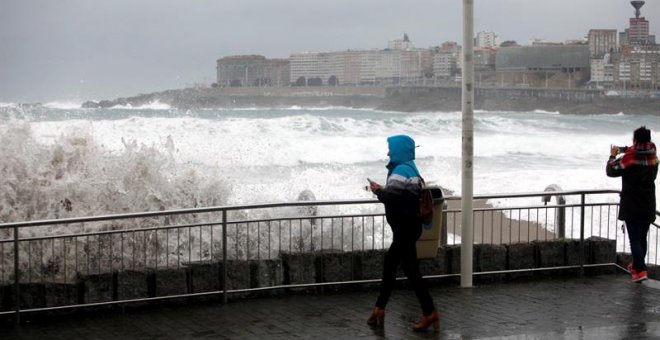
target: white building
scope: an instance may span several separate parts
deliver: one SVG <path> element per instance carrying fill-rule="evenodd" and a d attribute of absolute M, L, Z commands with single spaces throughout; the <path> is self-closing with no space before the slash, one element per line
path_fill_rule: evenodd
<path fill-rule="evenodd" d="M 499 47 L 499 39 L 495 33 L 490 31 L 482 31 L 477 33 L 475 47 L 482 48 L 495 48 Z"/>
<path fill-rule="evenodd" d="M 295 53 L 290 56 L 290 83 L 301 85 L 309 85 L 311 80 L 313 84 L 317 84 L 320 77 L 322 85 L 330 84 L 330 78 L 336 79 L 339 85 L 364 85 L 413 84 L 422 83 L 425 76 L 430 76 L 433 67 L 432 63 L 431 51 L 427 49 L 414 49 L 405 34 L 404 40 L 389 41 L 389 48 L 382 50 L 353 50 L 334 52 L 315 52 Z"/>
<path fill-rule="evenodd" d="M 611 84 L 614 80 L 614 66 L 611 62 L 609 53 L 602 58 L 595 58 L 590 60 L 591 66 L 590 65 L 591 74 L 591 82 L 598 85 L 603 84 Z"/>
<path fill-rule="evenodd" d="M 450 51 L 441 51 L 433 56 L 433 73 L 436 78 L 446 78 L 453 77 L 457 72 L 457 53 Z"/>

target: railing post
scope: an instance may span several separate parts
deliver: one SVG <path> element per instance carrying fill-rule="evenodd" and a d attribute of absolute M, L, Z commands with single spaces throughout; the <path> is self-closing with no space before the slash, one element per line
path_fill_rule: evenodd
<path fill-rule="evenodd" d="M 227 265 L 228 267 L 227 258 L 227 210 L 223 208 L 222 213 L 222 245 L 223 249 L 222 254 L 222 259 L 223 263 L 222 268 L 222 285 L 221 287 L 223 292 L 223 296 L 222 298 L 223 304 L 227 304 Z"/>
<path fill-rule="evenodd" d="M 581 194 L 580 217 L 580 252 L 579 254 L 580 278 L 582 278 L 584 274 L 584 264 L 585 258 L 584 260 L 585 252 L 584 236 L 585 216 L 585 194 L 583 193 Z"/>
<path fill-rule="evenodd" d="M 566 201 L 563 195 L 556 195 L 557 205 L 562 207 L 558 207 L 557 213 L 555 219 L 557 238 L 565 238 L 565 207 Z M 545 188 L 545 192 L 555 191 L 558 192 L 564 191 L 557 185 L 553 184 Z M 551 201 L 551 195 L 546 195 L 542 197 L 542 201 L 546 204 Z"/>
<path fill-rule="evenodd" d="M 448 237 L 447 214 L 446 212 L 447 208 L 447 204 L 445 200 L 443 200 L 443 202 L 440 206 L 441 222 L 440 243 L 441 246 L 445 246 L 447 245 Z"/>
<path fill-rule="evenodd" d="M 14 301 L 15 305 L 15 323 L 18 324 L 20 323 L 20 282 L 19 259 L 19 234 L 18 227 L 14 227 L 14 270 L 15 292 L 15 297 Z"/>

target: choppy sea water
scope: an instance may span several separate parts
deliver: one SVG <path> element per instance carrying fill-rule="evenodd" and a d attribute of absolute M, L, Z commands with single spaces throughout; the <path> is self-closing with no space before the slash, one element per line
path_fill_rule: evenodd
<path fill-rule="evenodd" d="M 395 134 L 409 134 L 417 141 L 417 163 L 425 179 L 461 194 L 461 112 L 428 112 L 406 113 L 337 107 L 317 108 L 198 110 L 178 110 L 159 103 L 142 107 L 120 107 L 109 109 L 80 109 L 76 104 L 50 103 L 42 107 L 23 108 L 11 103 L 0 104 L 0 222 L 38 219 L 226 204 L 238 204 L 295 200 L 303 190 L 311 190 L 317 199 L 327 200 L 371 197 L 364 189 L 367 177 L 380 182 L 385 182 L 387 155 L 386 137 Z M 645 124 L 657 139 L 660 123 L 658 116 L 632 115 L 564 115 L 554 112 L 494 112 L 476 111 L 475 116 L 475 144 L 474 193 L 482 194 L 543 191 L 549 184 L 556 184 L 565 190 L 596 189 L 618 189 L 621 180 L 606 177 L 604 170 L 610 144 L 629 145 L 635 128 Z M 63 208 L 65 199 L 70 201 L 71 211 Z M 496 206 L 503 201 L 492 201 Z"/>

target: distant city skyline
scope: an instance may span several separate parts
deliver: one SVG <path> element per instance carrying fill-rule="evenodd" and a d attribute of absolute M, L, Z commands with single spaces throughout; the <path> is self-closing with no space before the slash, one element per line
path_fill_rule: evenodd
<path fill-rule="evenodd" d="M 215 78 L 215 60 L 224 56 L 239 54 L 259 54 L 271 58 L 288 58 L 292 52 L 385 48 L 389 40 L 400 39 L 406 32 L 415 47 L 437 46 L 446 41 L 461 42 L 461 1 L 394 1 L 378 0 L 318 2 L 233 0 L 192 2 L 169 0 L 114 1 L 64 0 L 55 2 L 46 0 L 3 0 L 0 14 L 0 102 L 69 101 L 81 102 L 88 99 L 105 99 L 182 87 L 197 82 L 212 83 Z M 512 0 L 490 1 L 475 1 L 475 31 L 494 31 L 501 41 L 513 40 L 523 45 L 536 38 L 551 41 L 563 41 L 584 38 L 590 29 L 614 29 L 621 31 L 628 27 L 628 18 L 634 17 L 634 9 L 627 0 L 558 0 L 551 2 Z M 640 12 L 650 21 L 651 34 L 658 36 L 660 21 L 660 0 L 648 0 Z"/>

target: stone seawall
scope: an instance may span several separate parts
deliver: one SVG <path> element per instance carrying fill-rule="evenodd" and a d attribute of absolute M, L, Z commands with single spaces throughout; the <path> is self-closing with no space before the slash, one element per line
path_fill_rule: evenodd
<path fill-rule="evenodd" d="M 43 282 L 22 283 L 20 300 L 21 309 L 27 309 L 136 299 L 218 291 L 222 286 L 223 262 L 193 263 L 185 267 L 147 271 L 127 271 L 89 275 L 79 275 L 75 283 L 68 284 Z M 227 262 L 227 288 L 232 290 L 288 285 L 380 279 L 385 250 L 366 250 L 368 251 L 283 254 L 275 260 L 243 261 L 232 260 Z M 557 240 L 506 245 L 474 245 L 474 273 L 510 270 L 522 270 L 558 266 L 579 265 L 579 240 Z M 460 274 L 460 246 L 454 245 L 439 248 L 435 259 L 420 259 L 422 275 Z M 618 263 L 625 268 L 630 256 L 616 254 L 616 241 L 593 237 L 585 242 L 585 264 Z M 477 275 L 474 280 L 503 280 L 524 277 L 576 274 L 576 270 L 525 271 L 503 274 Z M 10 282 L 0 283 L 0 311 L 9 311 L 15 309 L 14 285 Z M 229 298 L 239 298 L 256 294 L 279 294 L 283 289 L 254 293 L 231 293 Z M 587 273 L 613 273 L 615 267 L 587 268 Z M 660 266 L 649 266 L 649 275 L 653 278 L 660 278 Z M 456 276 L 435 281 L 439 284 L 446 281 L 456 283 Z M 343 289 L 356 286 L 339 286 L 324 287 L 324 289 Z M 286 288 L 290 290 L 317 290 L 321 288 Z"/>
<path fill-rule="evenodd" d="M 607 97 L 597 90 L 561 89 L 511 88 L 475 88 L 475 109 L 493 111 L 527 111 L 542 110 L 567 114 L 641 114 L 660 115 L 660 98 L 639 98 Z M 385 99 L 380 108 L 386 110 L 410 112 L 419 111 L 461 111 L 461 88 L 455 87 L 393 87 L 387 89 Z"/>

